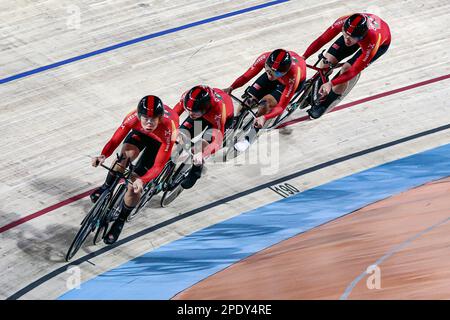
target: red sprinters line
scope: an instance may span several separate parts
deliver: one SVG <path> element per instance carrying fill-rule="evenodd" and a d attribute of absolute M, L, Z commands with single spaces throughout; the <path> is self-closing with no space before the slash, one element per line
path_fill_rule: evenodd
<path fill-rule="evenodd" d="M 64 206 L 83 198 L 91 194 L 95 189 L 93 189 L 72 197 L 51 206 L 24 217 L 18 220 L 12 222 L 2 227 L 0 227 L 0 233 L 2 233 L 8 230 L 26 222 L 33 219 Z"/>
<path fill-rule="evenodd" d="M 378 94 L 358 100 L 349 103 L 343 104 L 333 109 L 330 113 L 357 105 L 366 102 L 377 99 L 394 94 L 412 89 L 450 78 L 450 74 L 442 76 L 414 84 L 400 88 Z M 292 125 L 296 123 L 304 121 L 309 119 L 309 116 L 302 116 L 302 117 L 295 119 L 289 121 L 284 123 L 276 128 L 281 128 L 287 126 Z"/>
<path fill-rule="evenodd" d="M 81 194 L 77 195 L 58 203 L 34 213 L 12 222 L 0 228 L 0 234 L 8 230 L 33 219 L 52 211 L 76 201 L 85 197 L 89 195 L 94 189 L 92 189 Z M 338 106 L 334 110 L 330 111 L 333 112 L 366 102 L 408 90 L 440 81 L 450 78 L 450 74 L 442 76 L 407 86 L 375 95 L 352 102 Z M 305 116 L 289 121 L 281 125 L 277 128 L 283 127 L 307 120 L 310 118 L 308 116 Z"/>

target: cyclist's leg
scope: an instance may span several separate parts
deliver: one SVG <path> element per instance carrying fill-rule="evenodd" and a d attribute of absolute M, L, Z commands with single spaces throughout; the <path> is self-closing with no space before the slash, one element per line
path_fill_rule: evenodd
<path fill-rule="evenodd" d="M 258 117 L 268 112 L 272 108 L 276 106 L 277 102 L 272 93 L 277 87 L 280 83 L 275 80 L 269 80 L 268 76 L 266 72 L 263 72 L 251 86 L 246 89 L 246 93 L 255 98 L 256 101 L 258 101 L 258 110 L 256 116 Z M 234 148 L 240 152 L 245 151 L 256 138 L 259 129 L 257 129 L 252 126 L 249 131 L 246 135 L 244 139 L 235 143 Z"/>
<path fill-rule="evenodd" d="M 258 106 L 258 110 L 256 114 L 257 117 L 263 116 L 271 111 L 277 105 L 281 98 L 281 95 L 284 89 L 284 85 L 283 85 L 277 81 L 273 81 L 276 83 L 272 86 L 273 90 L 269 93 L 263 96 L 259 101 Z M 246 135 L 244 139 L 238 142 L 233 147 L 240 152 L 243 152 L 250 147 L 250 146 L 256 139 L 260 130 L 259 128 L 252 126 Z M 267 121 L 262 128 L 267 128 L 271 123 L 271 121 Z"/>
<path fill-rule="evenodd" d="M 335 78 L 349 70 L 360 56 L 362 52 L 363 51 L 359 50 L 346 62 L 345 62 L 341 69 L 339 73 L 335 75 L 334 79 Z M 356 77 L 344 83 L 334 86 L 333 87 L 333 91 L 340 95 L 340 96 L 348 94 L 348 89 L 352 81 L 356 81 L 358 77 Z M 375 55 L 370 62 L 369 65 L 373 63 L 375 61 L 386 52 L 389 46 L 389 44 L 380 47 Z M 354 84 L 353 82 L 352 87 Z"/>
<path fill-rule="evenodd" d="M 363 52 L 361 50 L 357 50 L 357 51 L 349 60 L 344 63 L 340 70 L 338 74 L 336 74 L 334 78 L 335 78 L 344 73 L 349 69 L 350 69 L 355 62 L 360 56 Z M 348 87 L 350 83 L 353 79 L 352 79 L 347 82 L 334 86 L 333 87 L 333 91 L 341 95 L 346 93 Z M 389 44 L 380 47 L 375 55 L 370 62 L 369 65 L 379 58 L 382 55 L 386 52 L 389 46 Z"/>
<path fill-rule="evenodd" d="M 361 49 L 360 51 L 359 49 L 350 59 L 343 64 L 340 70 L 334 77 L 335 78 L 336 78 L 349 70 L 354 63 L 360 56 L 362 53 Z M 348 87 L 349 83 L 349 81 L 333 86 L 332 90 L 338 94 L 340 95 L 344 94 Z"/>
<path fill-rule="evenodd" d="M 324 55 L 326 61 L 321 61 L 320 67 L 326 67 L 328 63 L 335 64 L 358 51 L 360 45 L 356 44 L 350 46 L 346 46 L 343 35 L 337 39 Z M 311 119 L 316 119 L 323 115 L 333 102 L 337 100 L 346 89 L 346 85 L 342 86 L 333 86 L 330 92 L 325 99 L 321 101 L 319 105 L 314 105 L 307 111 Z M 345 72 L 349 67 L 346 62 L 341 69 L 340 72 L 341 73 Z M 323 84 L 320 78 L 319 80 L 316 89 L 321 88 L 319 87 Z"/>
<path fill-rule="evenodd" d="M 278 81 L 273 81 L 274 85 L 270 88 L 273 89 L 261 99 L 259 103 L 259 106 L 257 114 L 258 117 L 269 113 L 275 108 L 280 101 L 282 95 L 285 88 L 285 85 L 284 85 Z M 268 127 L 270 123 L 266 123 L 268 124 L 263 127 Z"/>
<path fill-rule="evenodd" d="M 211 127 L 211 124 L 206 120 L 202 117 L 203 118 L 194 119 L 190 117 L 187 117 L 186 119 L 180 127 L 178 131 L 182 132 L 185 137 L 191 141 L 191 147 L 199 149 L 203 146 L 200 144 L 204 143 L 201 140 L 194 144 L 192 140 L 198 136 L 206 129 Z M 194 152 L 194 149 L 191 151 Z"/>
<path fill-rule="evenodd" d="M 192 139 L 196 137 L 203 132 L 204 129 L 211 127 L 211 124 L 203 118 L 197 119 L 193 119 L 188 117 L 184 123 L 180 126 L 180 130 L 186 130 L 186 131 Z M 193 187 L 196 182 L 201 176 L 203 169 L 203 164 L 198 165 L 192 165 L 191 169 L 185 179 L 181 182 L 181 186 L 185 189 L 189 189 Z M 200 140 L 195 143 L 191 143 L 192 149 L 192 153 L 202 152 L 205 142 L 202 136 Z"/>
<path fill-rule="evenodd" d="M 279 101 L 280 100 L 282 91 L 280 93 L 279 89 L 275 89 L 274 91 L 269 94 L 266 95 L 259 101 L 258 106 L 258 110 L 256 116 L 258 117 L 264 115 L 268 113 L 274 108 L 275 108 Z"/>
<path fill-rule="evenodd" d="M 279 82 L 275 80 L 275 81 L 270 80 L 265 72 L 261 75 L 260 75 L 252 85 L 246 89 L 246 93 L 255 98 L 258 102 L 259 103 L 269 94 L 273 91 L 274 91 L 277 86 Z"/>
<path fill-rule="evenodd" d="M 152 168 L 155 162 L 156 157 L 159 151 L 162 146 L 161 142 L 158 141 L 147 136 L 144 137 L 145 148 L 136 166 L 134 171 L 138 176 L 142 176 L 146 174 L 148 170 Z M 135 192 L 131 184 L 129 184 L 127 192 L 124 198 L 124 204 L 132 210 L 136 206 L 140 199 L 141 194 Z M 124 212 L 123 215 L 124 219 L 128 218 L 129 212 Z"/>
<path fill-rule="evenodd" d="M 102 186 L 98 188 L 90 195 L 91 201 L 95 203 L 103 192 L 112 185 L 115 180 L 116 176 L 116 172 L 124 172 L 124 168 L 125 168 L 128 161 L 134 161 L 138 156 L 140 152 L 144 147 L 141 142 L 140 136 L 139 132 L 132 130 L 127 136 L 124 141 L 120 154 L 119 159 L 120 161 L 116 162 L 112 169 L 114 171 L 109 171 L 105 180 Z"/>
<path fill-rule="evenodd" d="M 346 46 L 343 36 L 340 36 L 330 47 L 324 55 L 326 61 L 322 60 L 320 65 L 323 69 L 323 67 L 327 66 L 327 62 L 330 62 L 331 64 L 335 64 L 348 57 L 353 54 L 360 48 L 358 44 L 355 44 L 351 46 Z"/>
<path fill-rule="evenodd" d="M 112 226 L 106 235 L 104 241 L 107 244 L 112 244 L 116 242 L 122 230 L 126 220 L 138 203 L 141 196 L 141 192 L 135 192 L 132 184 L 128 184 L 127 191 L 124 197 L 124 200 L 120 209 L 120 212 L 117 220 L 115 220 Z M 142 177 L 153 165 L 161 144 L 160 142 L 142 134 L 140 142 L 145 146 L 145 148 L 135 168 L 135 173 Z"/>
<path fill-rule="evenodd" d="M 280 100 L 284 87 L 279 81 L 275 80 L 269 80 L 267 73 L 264 72 L 251 86 L 247 88 L 246 92 L 257 99 L 258 103 L 258 110 L 256 116 L 258 117 L 270 112 L 270 110 L 274 108 Z"/>
<path fill-rule="evenodd" d="M 181 125 L 178 130 L 179 133 L 175 145 L 174 145 L 171 158 L 174 163 L 178 164 L 184 162 L 188 156 L 186 152 L 191 148 L 192 144 L 192 140 L 195 136 L 193 132 L 198 130 L 196 126 L 195 120 L 188 116 Z"/>

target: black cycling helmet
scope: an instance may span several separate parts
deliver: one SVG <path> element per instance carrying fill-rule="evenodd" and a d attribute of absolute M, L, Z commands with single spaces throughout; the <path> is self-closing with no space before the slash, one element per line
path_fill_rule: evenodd
<path fill-rule="evenodd" d="M 356 38 L 360 40 L 364 38 L 367 35 L 368 31 L 367 17 L 365 15 L 356 13 L 358 14 L 352 14 L 349 18 L 348 17 L 344 24 L 343 29 L 346 34 L 352 37 Z"/>
<path fill-rule="evenodd" d="M 266 68 L 268 68 L 274 72 L 276 77 L 280 77 L 287 73 L 289 70 L 291 66 L 292 62 L 291 56 L 290 56 L 289 52 L 283 49 L 275 49 L 269 56 L 266 61 Z"/>
<path fill-rule="evenodd" d="M 213 93 L 211 88 L 203 85 L 199 85 L 192 88 L 185 94 L 183 102 L 184 107 L 188 112 L 201 113 L 202 115 L 208 112 L 211 107 L 211 102 Z"/>
<path fill-rule="evenodd" d="M 164 107 L 163 103 L 160 98 L 157 97 L 153 95 L 150 95 L 143 97 L 140 101 L 137 108 L 138 115 L 139 117 L 143 116 L 150 117 L 158 117 L 163 115 L 164 113 Z"/>

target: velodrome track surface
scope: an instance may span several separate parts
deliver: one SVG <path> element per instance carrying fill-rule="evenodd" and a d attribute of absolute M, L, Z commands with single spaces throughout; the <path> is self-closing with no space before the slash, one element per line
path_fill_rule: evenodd
<path fill-rule="evenodd" d="M 447 1 L 374 1 L 369 8 L 352 1 L 191 1 L 162 1 L 154 2 L 114 1 L 79 3 L 81 18 L 79 28 L 72 28 L 73 2 L 45 1 L 20 1 L 16 6 L 1 4 L 1 15 L 6 24 L 2 34 L 7 45 L 2 48 L 0 73 L 2 166 L 0 170 L 0 270 L 0 299 L 87 299 L 91 298 L 154 299 L 185 298 L 448 298 L 448 259 L 444 259 L 450 206 L 448 202 L 449 149 L 450 137 L 448 48 L 450 5 Z M 71 262 L 81 268 L 82 289 L 70 291 L 66 286 L 69 276 L 63 257 L 90 203 L 86 194 L 104 180 L 104 170 L 91 168 L 87 156 L 97 154 L 127 112 L 133 108 L 141 96 L 151 93 L 161 96 L 172 107 L 183 91 L 199 82 L 226 88 L 261 52 L 281 47 L 301 52 L 337 17 L 355 11 L 377 12 L 390 24 L 393 40 L 388 53 L 367 69 L 340 109 L 316 121 L 304 121 L 301 111 L 293 115 L 291 136 L 282 136 L 273 130 L 248 152 L 229 164 L 210 160 L 207 173 L 191 191 L 186 191 L 168 208 L 159 208 L 156 200 L 135 222 L 127 224 L 119 242 L 112 247 L 86 245 Z M 382 286 L 379 291 L 366 289 L 364 269 L 375 262 L 381 267 Z M 286 182 L 301 191 L 285 199 L 273 190 Z M 232 295 L 238 285 L 242 296 Z M 371 203 L 393 196 L 387 202 Z M 261 155 L 269 148 L 270 158 Z M 298 261 L 287 252 L 294 251 Z"/>

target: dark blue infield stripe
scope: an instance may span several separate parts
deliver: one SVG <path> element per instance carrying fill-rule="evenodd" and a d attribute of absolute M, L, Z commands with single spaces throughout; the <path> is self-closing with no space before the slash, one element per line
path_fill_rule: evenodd
<path fill-rule="evenodd" d="M 114 45 L 78 56 L 61 61 L 35 69 L 4 78 L 0 80 L 0 84 L 11 82 L 15 80 L 52 69 L 94 56 L 128 46 L 151 39 L 159 37 L 176 32 L 212 22 L 220 20 L 267 7 L 290 1 L 291 0 L 277 0 L 258 5 L 224 14 L 198 21 L 173 28 L 161 31 L 137 38 Z"/>

